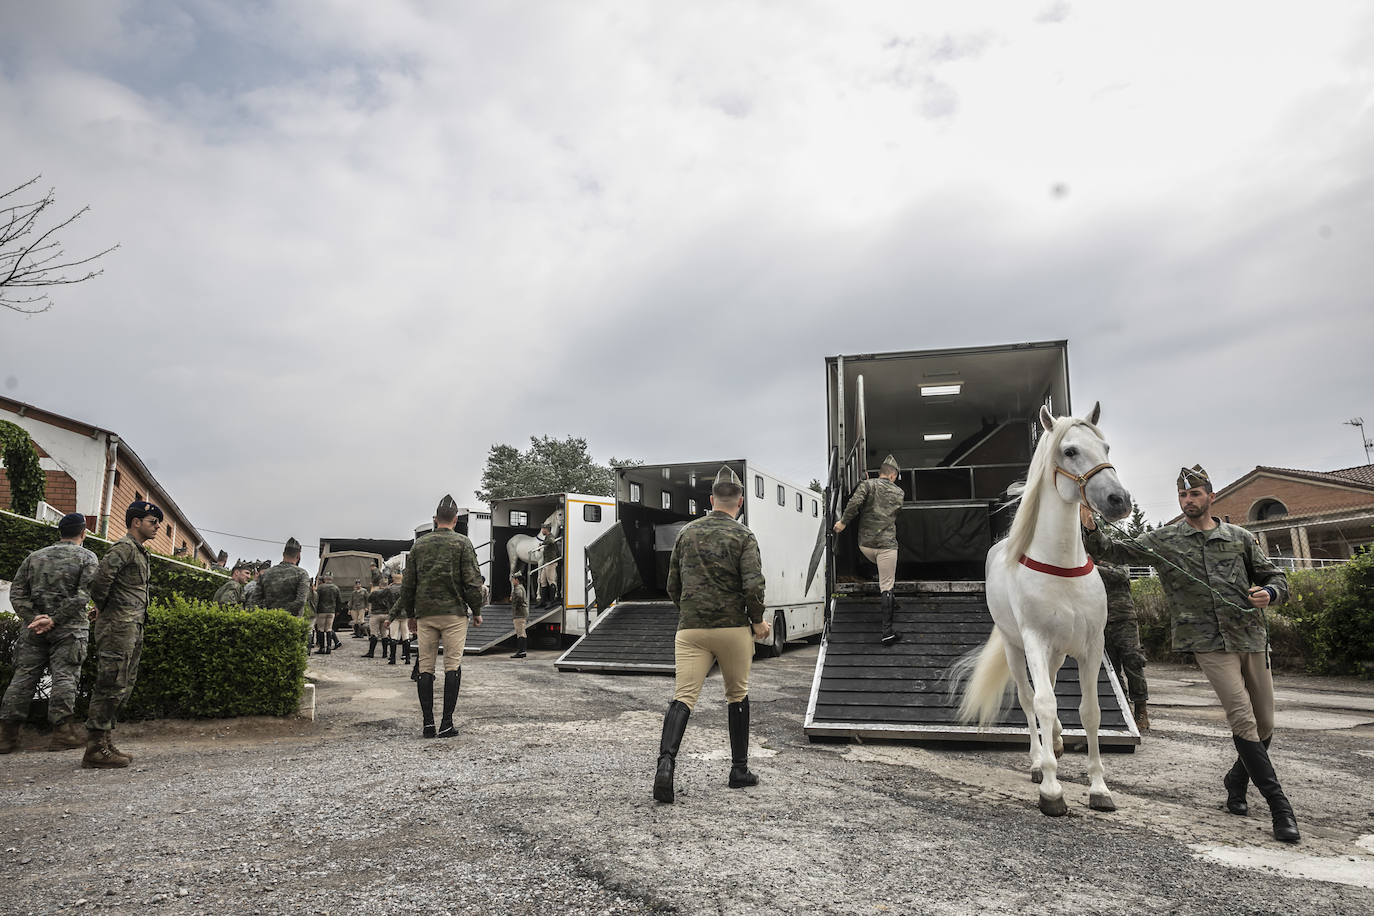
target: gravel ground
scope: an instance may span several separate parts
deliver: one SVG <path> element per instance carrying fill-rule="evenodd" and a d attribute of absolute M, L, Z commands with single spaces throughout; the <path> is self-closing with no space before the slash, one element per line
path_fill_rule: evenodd
<path fill-rule="evenodd" d="M 1053 820 L 1039 814 L 1021 749 L 925 747 L 901 743 L 810 744 L 800 728 L 817 650 L 803 645 L 753 668 L 755 789 L 727 790 L 728 743 L 719 675 L 710 678 L 679 755 L 679 803 L 655 805 L 649 787 L 670 678 L 558 673 L 552 652 L 467 658 L 456 739 L 422 741 L 408 669 L 359 658 L 358 642 L 345 639 L 344 652 L 312 660 L 318 719 L 135 723 L 119 730 L 119 745 L 137 757 L 128 771 L 82 771 L 78 752 L 30 751 L 0 759 L 1 913 L 592 914 L 792 914 L 1034 912 L 1045 913 L 1370 914 L 1374 900 L 1374 684 L 1283 677 L 1275 758 L 1304 830 L 1304 844 L 1292 849 L 1272 841 L 1262 800 L 1251 790 L 1252 818 L 1227 816 L 1219 779 L 1231 756 L 1227 728 L 1199 673 L 1184 667 L 1151 667 L 1154 727 L 1137 753 L 1106 755 L 1107 776 L 1120 810 L 1106 815 L 1086 808 L 1085 755 L 1070 753 L 1062 762 L 1071 815 Z"/>

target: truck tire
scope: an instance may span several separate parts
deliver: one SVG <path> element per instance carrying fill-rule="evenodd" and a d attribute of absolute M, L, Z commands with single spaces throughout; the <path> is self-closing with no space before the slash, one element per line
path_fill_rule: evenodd
<path fill-rule="evenodd" d="M 785 614 L 781 611 L 774 613 L 772 640 L 765 650 L 767 657 L 780 657 L 783 653 L 786 641 Z"/>

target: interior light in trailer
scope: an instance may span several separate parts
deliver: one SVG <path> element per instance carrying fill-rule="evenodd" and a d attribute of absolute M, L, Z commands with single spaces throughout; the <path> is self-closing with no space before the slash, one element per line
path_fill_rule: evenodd
<path fill-rule="evenodd" d="M 922 384 L 920 387 L 921 396 L 925 397 L 957 395 L 961 393 L 962 382 L 949 382 L 951 383 L 927 384 Z"/>
<path fill-rule="evenodd" d="M 928 442 L 943 441 L 947 441 L 952 439 L 952 433 L 928 433 L 923 436 L 924 441 Z"/>

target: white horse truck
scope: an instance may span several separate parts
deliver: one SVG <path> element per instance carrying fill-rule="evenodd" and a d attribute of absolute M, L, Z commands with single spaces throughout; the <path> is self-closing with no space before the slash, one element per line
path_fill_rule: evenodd
<path fill-rule="evenodd" d="M 786 642 L 820 634 L 824 623 L 824 578 L 820 568 L 823 540 L 822 495 L 778 477 L 743 459 L 731 460 L 649 465 L 617 469 L 613 525 L 584 551 L 592 597 L 585 610 L 584 636 L 554 663 L 561 670 L 615 672 L 674 673 L 673 645 L 678 615 L 666 592 L 669 559 L 681 527 L 710 511 L 710 487 L 722 464 L 731 467 L 745 485 L 746 496 L 741 520 L 758 538 L 765 579 L 766 618 L 773 622 L 773 640 L 761 649 L 765 654 L 780 655 Z"/>
<path fill-rule="evenodd" d="M 995 346 L 839 356 L 826 358 L 829 464 L 825 517 L 827 536 L 827 620 L 803 727 L 813 741 L 870 737 L 1020 743 L 1027 736 L 1024 715 L 1016 704 L 989 730 L 958 724 L 945 680 L 951 662 L 984 643 L 993 626 L 984 598 L 984 569 L 987 550 L 1008 531 L 1039 431 L 1036 415 L 1043 404 L 1056 416 L 1071 413 L 1066 340 Z M 888 453 L 896 458 L 905 499 L 896 522 L 898 545 L 895 628 L 904 638 L 893 646 L 880 645 L 880 610 L 875 569 L 858 551 L 856 522 L 839 535 L 828 534 L 861 481 L 876 474 Z M 1109 662 L 1102 670 L 1097 687 L 1103 711 L 1100 744 L 1134 748 L 1140 737 Z M 1059 673 L 1060 716 L 1066 736 L 1080 736 L 1078 671 L 1071 658 Z"/>

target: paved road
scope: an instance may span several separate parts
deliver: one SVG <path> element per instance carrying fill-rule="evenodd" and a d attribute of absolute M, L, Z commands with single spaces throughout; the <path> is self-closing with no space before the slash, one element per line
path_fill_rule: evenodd
<path fill-rule="evenodd" d="M 905 744 L 812 745 L 800 729 L 817 648 L 802 645 L 753 669 L 754 766 L 764 781 L 755 790 L 727 790 L 728 747 L 720 679 L 712 676 L 683 744 L 678 805 L 657 806 L 648 791 L 669 678 L 558 673 L 547 651 L 519 663 L 500 655 L 467 659 L 456 740 L 421 741 L 413 690 L 405 669 L 358 658 L 357 642 L 345 639 L 345 651 L 311 663 L 318 690 L 318 719 L 134 724 L 120 731 L 120 745 L 138 757 L 129 771 L 81 771 L 78 753 L 27 752 L 0 759 L 1 912 L 691 914 L 1014 913 L 1370 914 L 1374 901 L 1374 684 L 1283 678 L 1275 757 L 1297 809 L 1306 842 L 1288 849 L 1269 838 L 1266 817 L 1236 818 L 1224 813 L 1219 779 L 1232 754 L 1225 724 L 1198 672 L 1183 667 L 1151 667 L 1155 726 L 1137 753 L 1107 755 L 1108 779 L 1121 810 L 1107 815 L 1087 810 L 1084 755 L 1069 753 L 1063 765 L 1072 813 L 1061 820 L 1040 816 L 1021 750 L 927 748 Z"/>

